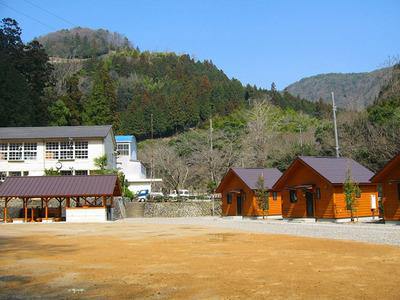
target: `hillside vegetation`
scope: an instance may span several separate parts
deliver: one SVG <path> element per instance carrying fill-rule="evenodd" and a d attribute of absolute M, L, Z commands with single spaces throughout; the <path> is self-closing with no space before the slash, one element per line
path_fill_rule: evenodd
<path fill-rule="evenodd" d="M 83 125 L 113 124 L 117 134 L 133 134 L 141 141 L 139 155 L 155 176 L 161 176 L 165 189 L 190 188 L 211 191 L 230 166 L 254 167 L 277 167 L 283 171 L 297 155 L 334 155 L 333 125 L 331 119 L 331 107 L 322 101 L 313 102 L 294 96 L 286 90 L 282 92 L 277 91 L 274 84 L 267 90 L 248 85 L 244 87 L 238 80 L 228 77 L 209 60 L 199 62 L 188 55 L 149 52 L 130 47 L 124 47 L 85 58 L 52 58 L 52 65 L 44 48 L 36 41 L 26 44 L 21 41 L 21 30 L 13 19 L 4 19 L 0 27 L 0 66 L 3 71 L 0 78 L 0 126 Z M 366 109 L 359 111 L 341 109 L 338 113 L 339 142 L 342 156 L 351 157 L 375 171 L 400 150 L 400 67 L 396 66 L 389 70 L 390 77 L 382 87 L 375 101 Z M 210 127 L 209 119 L 213 120 L 213 131 Z"/>
<path fill-rule="evenodd" d="M 66 29 L 50 33 L 44 36 L 39 37 L 35 39 L 42 45 L 49 56 L 68 58 L 87 58 L 105 54 L 113 50 L 128 48 L 132 48 L 132 45 L 126 37 L 118 33 L 102 29 L 94 30 L 87 28 L 78 27 L 71 29 Z"/>
<path fill-rule="evenodd" d="M 127 46 L 103 53 L 99 55 L 84 59 L 75 58 L 73 59 L 52 57 L 56 86 L 50 92 L 52 99 L 49 109 L 50 124 L 59 125 L 102 124 L 113 124 L 116 131 L 123 134 L 133 134 L 140 139 L 149 138 L 153 132 L 153 137 L 166 137 L 188 129 L 200 126 L 212 116 L 223 116 L 248 105 L 255 99 L 269 96 L 274 104 L 284 108 L 291 108 L 313 115 L 321 114 L 325 107 L 293 96 L 287 92 L 281 93 L 273 89 L 269 91 L 260 89 L 254 86 L 243 86 L 238 80 L 228 77 L 209 60 L 199 61 L 187 55 L 178 55 L 172 52 L 168 53 L 142 51 Z M 57 46 L 57 52 L 51 54 L 62 54 L 70 49 L 91 49 L 85 41 L 107 31 L 91 31 L 87 28 L 77 30 L 61 31 L 45 36 L 38 40 L 46 41 L 44 48 Z"/>
<path fill-rule="evenodd" d="M 338 106 L 343 108 L 355 110 L 361 110 L 374 102 L 377 98 L 382 87 L 386 85 L 391 76 L 390 68 L 384 68 L 372 72 L 358 73 L 336 73 L 322 74 L 305 78 L 288 86 L 286 90 L 292 94 L 315 102 L 321 99 L 326 102 L 331 102 L 331 92 L 335 92 L 335 99 Z"/>

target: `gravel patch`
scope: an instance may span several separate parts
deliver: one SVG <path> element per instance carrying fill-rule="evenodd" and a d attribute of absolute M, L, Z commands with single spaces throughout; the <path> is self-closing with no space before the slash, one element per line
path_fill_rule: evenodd
<path fill-rule="evenodd" d="M 277 234 L 284 234 L 297 236 L 323 238 L 332 239 L 357 241 L 378 244 L 384 244 L 400 246 L 400 225 L 389 224 L 351 223 L 325 223 L 320 222 L 312 223 L 304 223 L 290 222 L 283 220 L 258 220 L 234 219 L 215 217 L 194 217 L 192 218 L 136 218 L 119 220 L 118 222 L 125 222 L 143 224 L 159 224 L 190 225 L 207 226 L 251 232 Z"/>

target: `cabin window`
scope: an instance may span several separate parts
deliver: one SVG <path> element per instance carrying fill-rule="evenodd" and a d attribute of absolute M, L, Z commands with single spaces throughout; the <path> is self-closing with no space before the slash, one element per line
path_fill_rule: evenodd
<path fill-rule="evenodd" d="M 316 190 L 316 199 L 320 200 L 321 198 L 321 192 L 319 187 L 317 187 Z"/>
<path fill-rule="evenodd" d="M 297 202 L 297 194 L 296 190 L 290 190 L 289 192 L 290 198 L 290 202 L 294 203 Z"/>
<path fill-rule="evenodd" d="M 275 202 L 277 199 L 277 194 L 279 194 L 275 191 L 272 192 L 272 197 Z"/>
<path fill-rule="evenodd" d="M 227 204 L 232 204 L 232 194 L 231 193 L 227 193 Z"/>
<path fill-rule="evenodd" d="M 383 195 L 382 186 L 382 184 L 378 184 L 377 188 L 378 194 L 378 198 L 381 199 Z"/>

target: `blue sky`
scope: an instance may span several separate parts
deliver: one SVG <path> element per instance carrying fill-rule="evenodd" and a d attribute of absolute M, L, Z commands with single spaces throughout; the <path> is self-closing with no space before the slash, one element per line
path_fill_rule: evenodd
<path fill-rule="evenodd" d="M 67 1 L 41 0 L 0 0 L 0 17 L 14 17 L 21 25 L 25 41 L 58 29 L 71 27 L 75 24 L 84 27 L 103 28 L 122 33 L 143 50 L 172 51 L 191 54 L 198 59 L 210 59 L 230 77 L 238 78 L 245 84 L 249 83 L 264 87 L 270 87 L 271 82 L 275 82 L 280 89 L 304 77 L 321 73 L 338 72 L 358 72 L 369 71 L 381 67 L 388 56 L 400 55 L 400 1 L 396 0 L 368 1 L 287 0 L 281 1 L 222 0 L 174 1 L 131 1 L 71 0 Z"/>

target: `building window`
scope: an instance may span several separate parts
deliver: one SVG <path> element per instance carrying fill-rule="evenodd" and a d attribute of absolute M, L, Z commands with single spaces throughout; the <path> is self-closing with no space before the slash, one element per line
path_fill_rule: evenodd
<path fill-rule="evenodd" d="M 117 150 L 120 156 L 129 156 L 130 154 L 130 145 L 127 143 L 118 143 L 117 146 Z"/>
<path fill-rule="evenodd" d="M 24 143 L 24 160 L 35 160 L 37 157 L 37 143 Z"/>
<path fill-rule="evenodd" d="M 320 200 L 321 198 L 321 192 L 319 187 L 317 187 L 316 190 L 316 199 Z"/>
<path fill-rule="evenodd" d="M 75 142 L 75 158 L 78 159 L 88 159 L 88 142 L 86 141 L 77 141 L 79 142 Z"/>
<path fill-rule="evenodd" d="M 8 154 L 7 156 L 8 152 L 8 144 L 6 143 L 0 143 L 0 160 L 7 160 Z"/>
<path fill-rule="evenodd" d="M 74 157 L 74 147 L 73 143 L 69 142 L 60 142 L 60 160 L 72 160 Z"/>
<path fill-rule="evenodd" d="M 61 176 L 72 176 L 72 174 L 73 176 L 72 171 L 68 170 L 61 170 L 60 173 Z"/>
<path fill-rule="evenodd" d="M 76 170 L 75 173 L 75 175 L 88 175 L 88 171 L 86 170 Z"/>
<path fill-rule="evenodd" d="M 232 194 L 231 193 L 227 193 L 227 204 L 232 204 Z"/>
<path fill-rule="evenodd" d="M 11 177 L 21 176 L 21 171 L 10 171 L 9 174 L 10 178 Z"/>
<path fill-rule="evenodd" d="M 272 193 L 272 197 L 275 202 L 277 200 L 277 196 L 278 192 L 274 191 Z"/>
<path fill-rule="evenodd" d="M 4 171 L 0 171 L 0 182 L 3 182 L 7 176 L 7 173 Z"/>
<path fill-rule="evenodd" d="M 294 203 L 297 202 L 297 194 L 296 190 L 290 190 L 289 192 L 290 198 L 290 202 Z"/>
<path fill-rule="evenodd" d="M 8 160 L 22 160 L 23 146 L 23 144 L 21 143 L 10 143 L 9 145 Z"/>
<path fill-rule="evenodd" d="M 46 145 L 46 159 L 59 159 L 59 143 L 57 142 L 47 142 Z"/>
<path fill-rule="evenodd" d="M 23 171 L 23 176 L 29 176 L 29 171 Z"/>

